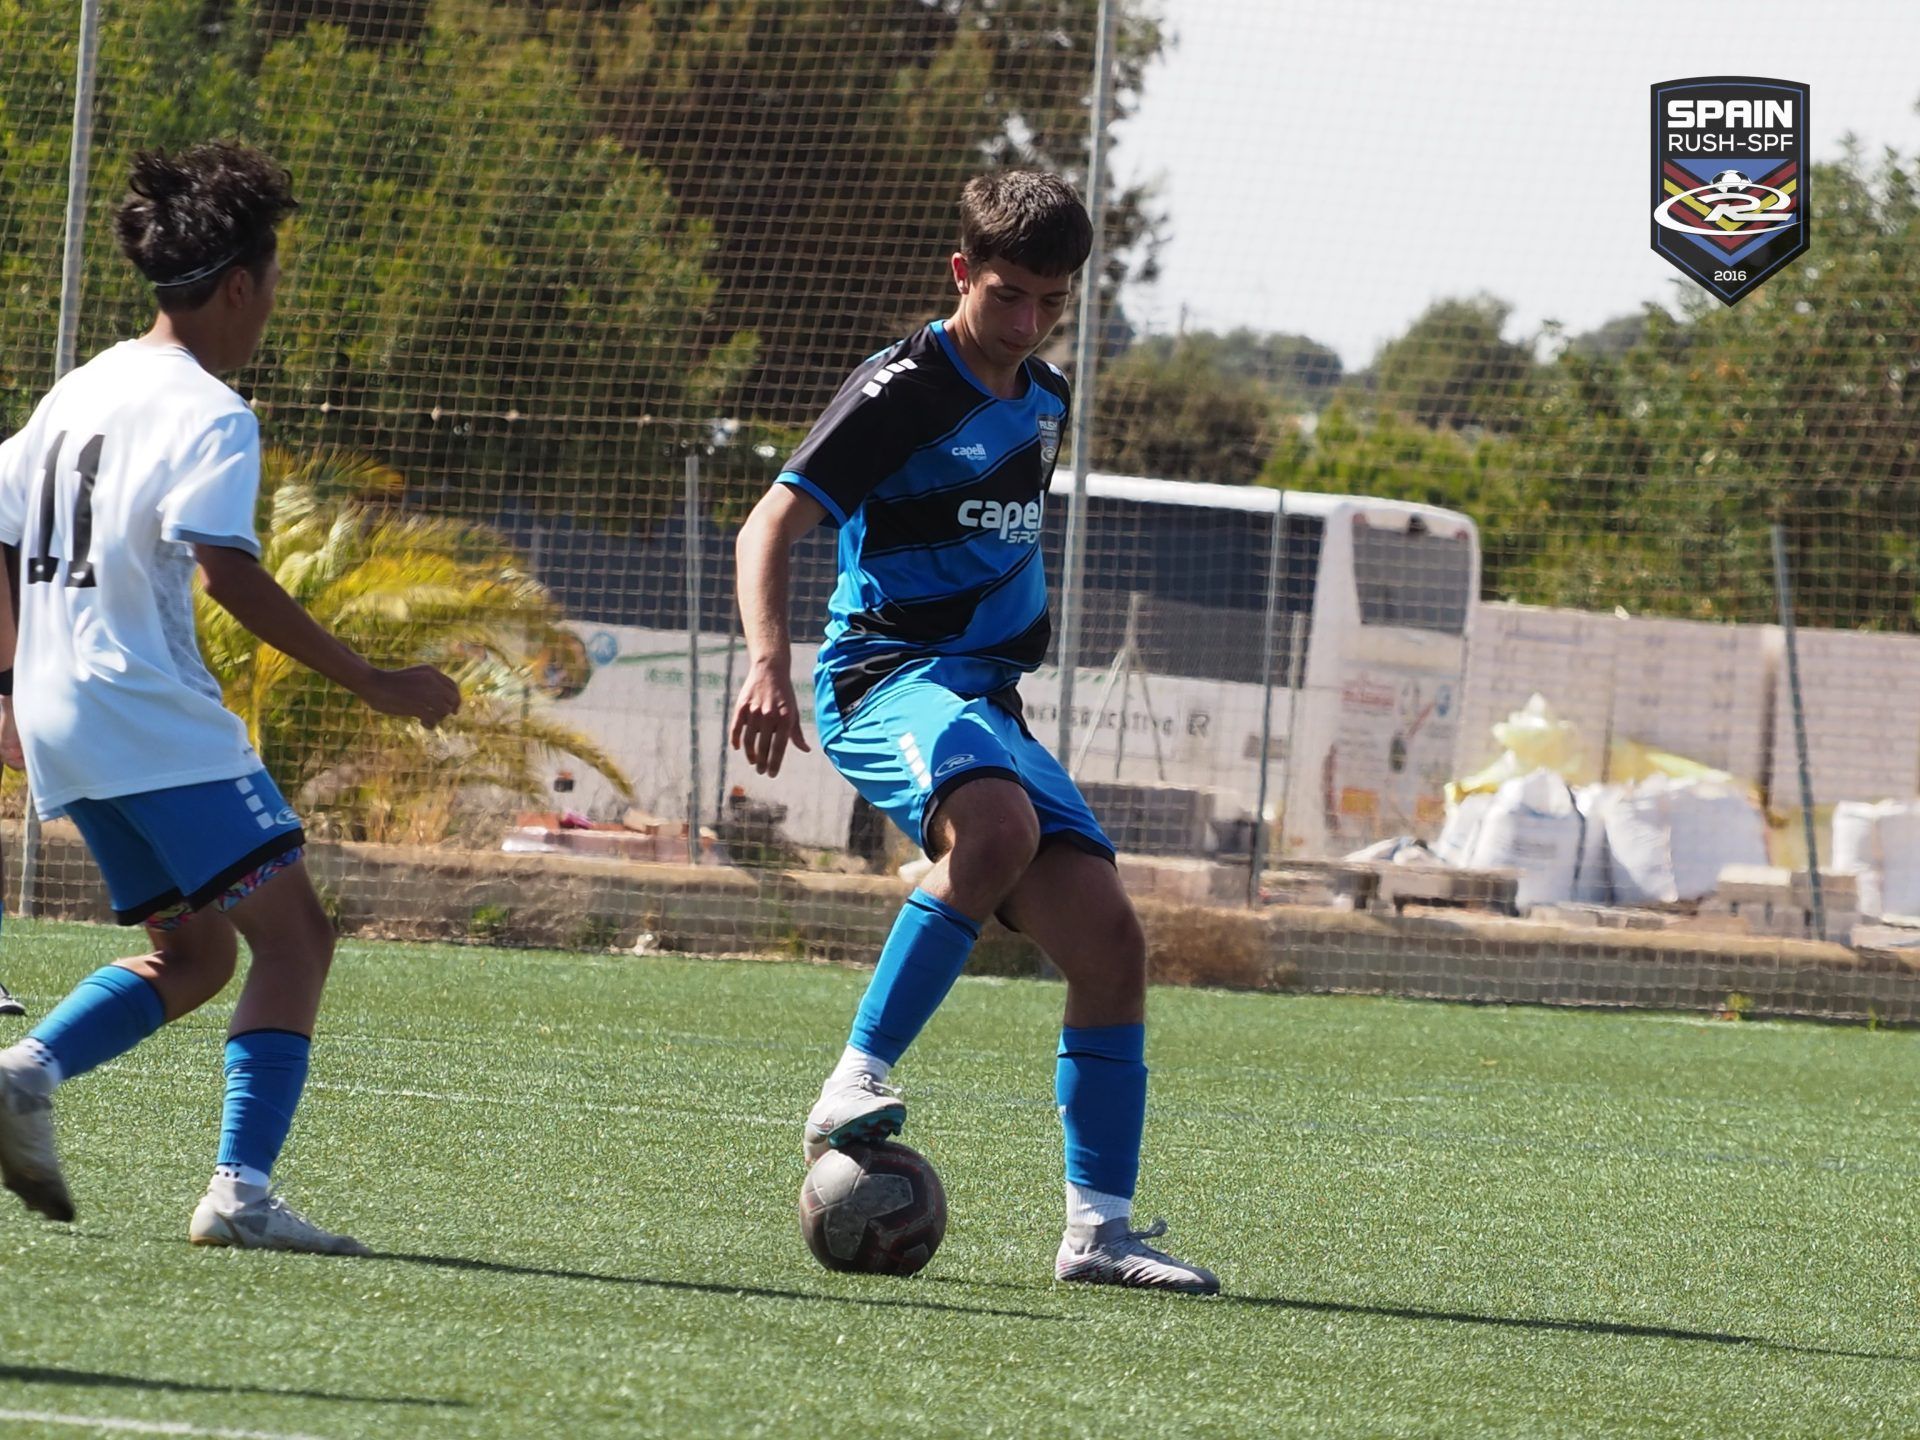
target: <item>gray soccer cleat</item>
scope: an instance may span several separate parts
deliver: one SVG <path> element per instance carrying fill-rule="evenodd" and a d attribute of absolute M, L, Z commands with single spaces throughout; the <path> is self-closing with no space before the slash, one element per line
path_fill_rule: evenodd
<path fill-rule="evenodd" d="M 22 1016 L 26 1014 L 25 1007 L 8 991 L 4 985 L 0 985 L 0 1015 Z"/>
<path fill-rule="evenodd" d="M 897 1090 L 862 1072 L 849 1077 L 829 1079 L 805 1124 L 803 1148 L 806 1163 L 810 1166 L 831 1148 L 840 1148 L 850 1143 L 872 1144 L 902 1132 L 906 1110 Z"/>
<path fill-rule="evenodd" d="M 372 1253 L 366 1245 L 350 1236 L 330 1232 L 308 1221 L 274 1192 L 238 1205 L 216 1199 L 211 1191 L 201 1199 L 190 1221 L 189 1238 L 194 1245 L 364 1257 Z"/>
<path fill-rule="evenodd" d="M 1061 1281 L 1165 1290 L 1192 1295 L 1218 1295 L 1220 1282 L 1209 1270 L 1180 1260 L 1146 1243 L 1166 1233 L 1166 1221 L 1157 1219 L 1148 1230 L 1131 1230 L 1127 1219 L 1118 1219 L 1095 1226 L 1069 1225 L 1056 1258 L 1056 1278 Z"/>
<path fill-rule="evenodd" d="M 13 1064 L 0 1064 L 0 1173 L 6 1188 L 14 1192 L 31 1209 L 54 1221 L 68 1222 L 74 1220 L 74 1207 L 60 1168 L 53 1134 L 51 1088 L 30 1061 Z"/>

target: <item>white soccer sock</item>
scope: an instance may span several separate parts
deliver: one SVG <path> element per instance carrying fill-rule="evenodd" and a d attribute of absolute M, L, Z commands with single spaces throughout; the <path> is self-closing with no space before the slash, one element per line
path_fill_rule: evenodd
<path fill-rule="evenodd" d="M 59 1063 L 50 1050 L 38 1039 L 26 1037 L 4 1052 L 5 1057 L 15 1063 L 25 1074 L 43 1079 L 48 1093 L 64 1079 Z"/>
<path fill-rule="evenodd" d="M 1067 1224 L 1093 1227 L 1115 1220 L 1130 1220 L 1132 1203 L 1131 1198 L 1115 1195 L 1068 1181 L 1066 1185 Z"/>
<path fill-rule="evenodd" d="M 249 1166 L 231 1164 L 217 1164 L 209 1185 L 209 1192 L 219 1202 L 236 1207 L 264 1197 L 269 1192 L 270 1176 Z"/>
<path fill-rule="evenodd" d="M 844 1050 L 842 1056 L 829 1077 L 828 1083 L 848 1079 L 863 1073 L 869 1075 L 877 1082 L 885 1082 L 892 1068 L 891 1064 L 849 1045 Z"/>

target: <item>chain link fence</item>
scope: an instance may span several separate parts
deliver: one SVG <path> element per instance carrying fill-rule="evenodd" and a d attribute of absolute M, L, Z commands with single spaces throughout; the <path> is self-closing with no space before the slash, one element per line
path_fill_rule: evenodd
<path fill-rule="evenodd" d="M 1091 331 L 1057 337 L 1050 359 L 1098 358 L 1085 456 L 1062 456 L 1042 543 L 1057 615 L 1078 623 L 1022 691 L 1033 733 L 1062 747 L 1146 903 L 1266 916 L 1258 965 L 1195 977 L 1444 995 L 1898 1014 L 1909 1004 L 1903 916 L 1920 912 L 1920 632 L 1920 498 L 1910 371 L 1920 355 L 1920 248 L 1910 156 L 1829 145 L 1816 153 L 1814 250 L 1732 310 L 1655 276 L 1616 308 L 1570 267 L 1558 317 L 1498 299 L 1499 267 L 1426 275 L 1418 225 L 1446 223 L 1497 255 L 1528 227 L 1463 179 L 1448 215 L 1398 217 L 1394 185 L 1519 126 L 1624 37 L 1585 17 L 1490 99 L 1366 76 L 1423 46 L 1436 72 L 1513 40 L 1505 7 L 1474 5 L 1443 23 L 1413 8 L 1070 0 L 741 0 L 723 5 L 476 0 L 102 0 L 79 283 L 65 295 L 82 358 L 145 327 L 149 297 L 111 247 L 109 217 L 135 149 L 238 136 L 275 154 L 297 181 L 279 309 L 257 363 L 234 380 L 263 419 L 269 565 L 357 579 L 301 597 L 377 661 L 437 660 L 461 671 L 469 718 L 448 738 L 372 721 L 341 693 L 223 648 L 219 676 L 317 840 L 315 867 L 346 924 L 573 944 L 870 955 L 916 856 L 813 752 L 768 780 L 727 750 L 726 716 L 747 664 L 733 600 L 734 531 L 851 366 L 945 309 L 959 185 L 997 164 L 1055 166 L 1105 200 Z M 81 20 L 67 3 L 0 6 L 0 428 L 17 428 L 56 372 Z M 98 882 L 70 834 L 25 835 L 18 775 L 4 807 L 33 864 L 28 909 L 97 914 Z M 827 529 L 797 551 L 791 617 L 801 698 L 836 571 Z M 1279 318 L 1381 290 L 1400 312 L 1378 335 L 1297 333 Z M 1111 19 L 1107 170 L 1088 175 L 1102 25 Z M 1577 123 L 1570 144 L 1643 156 L 1646 136 L 1603 115 Z M 1071 606 L 1060 591 L 1069 518 L 1084 541 L 1084 578 Z M 1644 128 L 1645 75 L 1619 109 Z M 1264 96 L 1285 132 L 1244 121 Z M 1782 612 L 1775 537 L 1796 604 Z"/>

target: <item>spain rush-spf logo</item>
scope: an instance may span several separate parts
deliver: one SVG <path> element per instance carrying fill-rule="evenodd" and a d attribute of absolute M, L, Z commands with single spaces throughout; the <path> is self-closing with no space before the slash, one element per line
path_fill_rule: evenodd
<path fill-rule="evenodd" d="M 1652 248 L 1730 306 L 1807 249 L 1810 237 L 1807 142 L 1808 86 L 1791 81 L 1746 77 L 1705 77 L 1657 83 L 1652 87 Z"/>

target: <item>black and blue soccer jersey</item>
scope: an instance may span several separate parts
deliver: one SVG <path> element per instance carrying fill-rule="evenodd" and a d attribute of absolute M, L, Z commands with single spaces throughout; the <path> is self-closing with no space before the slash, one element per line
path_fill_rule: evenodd
<path fill-rule="evenodd" d="M 1056 367 L 1030 358 L 1023 367 L 1026 388 L 1016 399 L 996 398 L 970 372 L 938 320 L 870 359 L 854 371 L 778 478 L 819 501 L 839 526 L 837 581 L 819 665 L 822 695 L 843 718 L 885 677 L 925 661 L 924 674 L 962 695 L 981 696 L 1004 690 L 1044 659 L 1051 633 L 1039 543 L 1045 499 L 1070 401 L 1068 382 Z"/>

